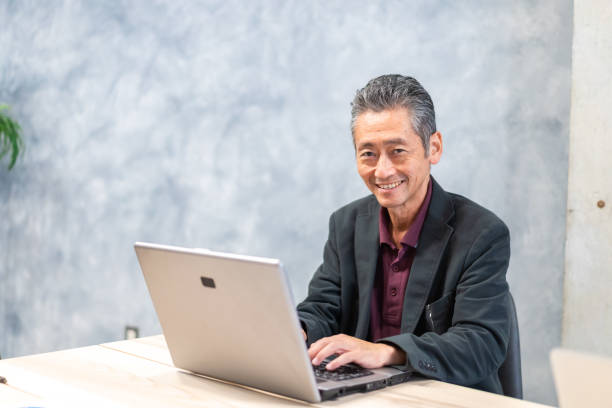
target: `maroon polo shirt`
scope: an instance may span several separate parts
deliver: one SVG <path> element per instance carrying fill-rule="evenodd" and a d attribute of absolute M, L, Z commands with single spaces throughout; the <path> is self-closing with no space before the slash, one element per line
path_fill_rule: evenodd
<path fill-rule="evenodd" d="M 428 210 L 432 192 L 432 183 L 430 178 L 428 185 L 426 196 L 412 224 L 401 240 L 401 248 L 397 248 L 392 238 L 390 227 L 390 220 L 387 209 L 382 206 L 380 210 L 379 225 L 380 244 L 378 264 L 371 301 L 370 338 L 374 341 L 387 337 L 400 334 L 402 311 L 405 291 L 423 224 Z"/>

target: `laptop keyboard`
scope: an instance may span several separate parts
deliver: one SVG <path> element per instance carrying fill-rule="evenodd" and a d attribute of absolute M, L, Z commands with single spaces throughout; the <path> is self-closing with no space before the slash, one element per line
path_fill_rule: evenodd
<path fill-rule="evenodd" d="M 366 369 L 355 364 L 348 364 L 340 367 L 332 371 L 328 370 L 325 367 L 330 360 L 326 360 L 317 366 L 313 366 L 314 371 L 317 382 L 321 382 L 318 380 L 326 380 L 339 381 L 357 378 L 371 375 L 374 373 Z"/>

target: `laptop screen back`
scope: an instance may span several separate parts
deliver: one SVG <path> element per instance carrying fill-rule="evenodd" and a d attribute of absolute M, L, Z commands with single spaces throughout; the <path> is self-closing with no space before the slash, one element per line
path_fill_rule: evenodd
<path fill-rule="evenodd" d="M 280 262 L 276 260 L 142 243 L 136 243 L 135 248 L 147 285 L 175 366 L 204 375 L 314 402 L 320 399 L 289 289 Z"/>

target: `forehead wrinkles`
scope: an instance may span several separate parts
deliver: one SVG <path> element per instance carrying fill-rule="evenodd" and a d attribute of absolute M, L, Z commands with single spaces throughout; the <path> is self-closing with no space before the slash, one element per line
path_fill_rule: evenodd
<path fill-rule="evenodd" d="M 392 109 L 387 109 L 379 111 L 367 110 L 358 115 L 355 122 L 355 129 L 364 126 L 388 126 L 394 124 L 403 126 L 407 125 L 412 127 L 411 118 L 412 115 L 408 109 L 401 107 L 397 107 Z"/>
<path fill-rule="evenodd" d="M 410 146 L 419 139 L 413 129 L 410 119 L 410 112 L 405 108 L 397 108 L 379 111 L 368 110 L 358 115 L 353 130 L 353 143 L 356 150 L 362 149 L 364 145 L 371 147 L 378 145 L 387 144 L 400 144 Z"/>

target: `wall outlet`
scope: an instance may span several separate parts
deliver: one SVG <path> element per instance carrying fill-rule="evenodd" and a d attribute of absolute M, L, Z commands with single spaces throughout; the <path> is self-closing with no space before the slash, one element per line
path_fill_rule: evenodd
<path fill-rule="evenodd" d="M 128 340 L 139 338 L 139 328 L 136 326 L 125 326 L 124 333 L 124 337 L 127 341 Z"/>

